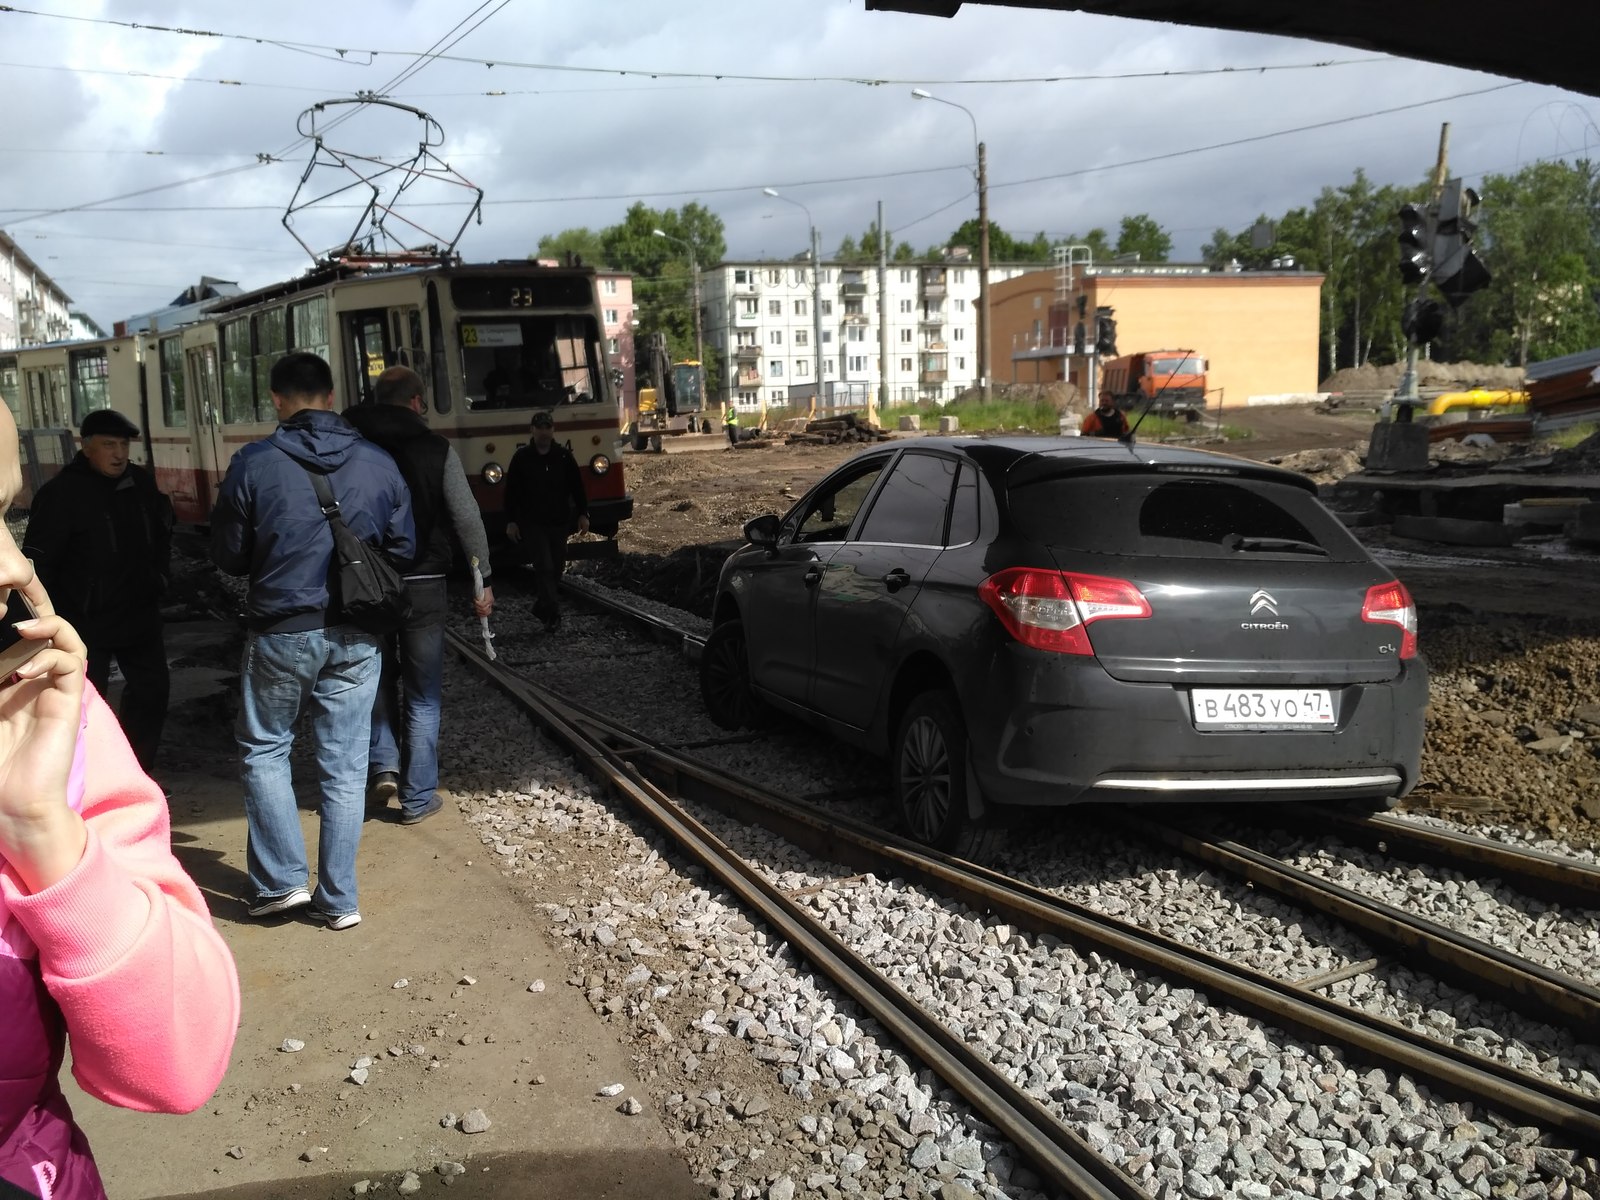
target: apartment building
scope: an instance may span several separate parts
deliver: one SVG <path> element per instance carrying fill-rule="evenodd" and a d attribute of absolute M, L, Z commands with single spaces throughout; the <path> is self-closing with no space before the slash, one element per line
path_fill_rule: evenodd
<path fill-rule="evenodd" d="M 0 351 L 93 335 L 71 310 L 71 298 L 10 238 L 0 231 Z"/>
<path fill-rule="evenodd" d="M 880 385 L 880 292 L 878 268 L 872 265 L 823 262 L 817 279 L 808 261 L 725 261 L 702 272 L 705 353 L 723 363 L 718 405 L 735 402 L 741 410 L 807 406 L 815 396 L 819 409 L 863 406 Z M 887 382 L 890 403 L 944 401 L 977 384 L 979 269 L 966 253 L 955 252 L 945 261 L 889 264 L 883 286 L 888 333 Z M 1027 271 L 1026 266 L 991 266 L 990 285 Z M 820 346 L 817 342 L 816 312 L 821 314 Z"/>
<path fill-rule="evenodd" d="M 613 369 L 622 370 L 621 394 L 630 411 L 636 410 L 637 388 L 635 370 L 634 325 L 635 302 L 633 292 L 633 275 L 599 268 L 596 273 L 596 289 L 601 315 L 608 362 Z"/>

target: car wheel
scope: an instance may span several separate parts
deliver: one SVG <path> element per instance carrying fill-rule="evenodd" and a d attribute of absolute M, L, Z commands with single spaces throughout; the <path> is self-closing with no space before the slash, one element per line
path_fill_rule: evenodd
<path fill-rule="evenodd" d="M 938 849 L 973 857 L 987 847 L 990 831 L 983 823 L 974 821 L 969 814 L 968 775 L 968 738 L 959 706 L 952 692 L 941 690 L 922 693 L 911 702 L 901 719 L 893 748 L 892 766 L 894 791 L 904 825 L 912 838 Z"/>
<path fill-rule="evenodd" d="M 729 730 L 758 727 L 766 707 L 754 696 L 750 685 L 747 644 L 741 620 L 728 620 L 715 627 L 707 640 L 700 659 L 700 688 L 705 709 L 715 724 Z"/>
<path fill-rule="evenodd" d="M 663 447 L 663 441 L 661 435 L 655 434 L 650 437 L 649 442 L 650 450 L 658 453 L 662 451 Z"/>

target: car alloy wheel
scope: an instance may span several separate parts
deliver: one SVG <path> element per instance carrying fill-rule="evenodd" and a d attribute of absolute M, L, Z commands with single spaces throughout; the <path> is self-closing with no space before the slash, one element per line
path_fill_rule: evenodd
<path fill-rule="evenodd" d="M 720 727 L 731 730 L 756 726 L 761 706 L 750 690 L 747 645 L 741 621 L 729 620 L 716 627 L 706 642 L 700 662 L 700 680 L 702 699 L 709 717 Z"/>
<path fill-rule="evenodd" d="M 902 737 L 900 756 L 901 805 L 910 830 L 918 840 L 933 843 L 947 824 L 952 800 L 952 769 L 949 751 L 939 724 L 932 716 L 924 715 L 909 723 Z"/>
<path fill-rule="evenodd" d="M 980 857 L 991 846 L 994 830 L 982 819 L 974 820 L 969 811 L 968 737 L 959 703 L 952 692 L 941 689 L 924 692 L 912 699 L 900 718 L 891 758 L 894 790 L 904 826 L 913 838 L 938 849 L 970 858 Z"/>

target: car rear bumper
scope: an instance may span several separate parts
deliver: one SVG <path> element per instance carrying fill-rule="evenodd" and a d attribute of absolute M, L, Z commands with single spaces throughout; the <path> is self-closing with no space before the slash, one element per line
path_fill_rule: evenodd
<path fill-rule="evenodd" d="M 1403 795 L 1417 783 L 1428 685 L 1426 666 L 1414 658 L 1389 682 L 1334 685 L 1338 723 L 1331 729 L 1280 731 L 1202 731 L 1195 728 L 1186 685 L 1119 681 L 1108 675 L 1096 660 L 1046 654 L 1011 646 L 1000 649 L 977 703 L 967 708 L 974 766 L 987 799 L 993 804 L 1041 806 L 1097 801 L 1287 800 L 1301 795 L 1322 800 L 1379 798 Z"/>

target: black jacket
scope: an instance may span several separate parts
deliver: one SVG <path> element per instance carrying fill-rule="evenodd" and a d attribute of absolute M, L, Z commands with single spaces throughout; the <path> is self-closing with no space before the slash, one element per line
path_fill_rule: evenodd
<path fill-rule="evenodd" d="M 91 646 L 133 645 L 157 634 L 161 625 L 159 604 L 169 582 L 173 509 L 147 469 L 131 464 L 114 480 L 95 470 L 81 452 L 35 494 L 23 545 L 55 607 Z"/>
<path fill-rule="evenodd" d="M 407 575 L 442 575 L 448 572 L 452 558 L 444 490 L 444 469 L 449 448 L 446 438 L 431 431 L 422 417 L 410 409 L 393 404 L 369 404 L 350 407 L 342 414 L 363 436 L 388 452 L 396 463 L 411 495 L 418 556 L 412 564 L 400 564 Z"/>
<path fill-rule="evenodd" d="M 559 442 L 552 444 L 549 452 L 541 455 L 532 443 L 519 448 L 512 458 L 505 476 L 507 518 L 522 527 L 574 528 L 579 515 L 587 514 L 588 506 L 582 475 L 570 449 Z"/>

